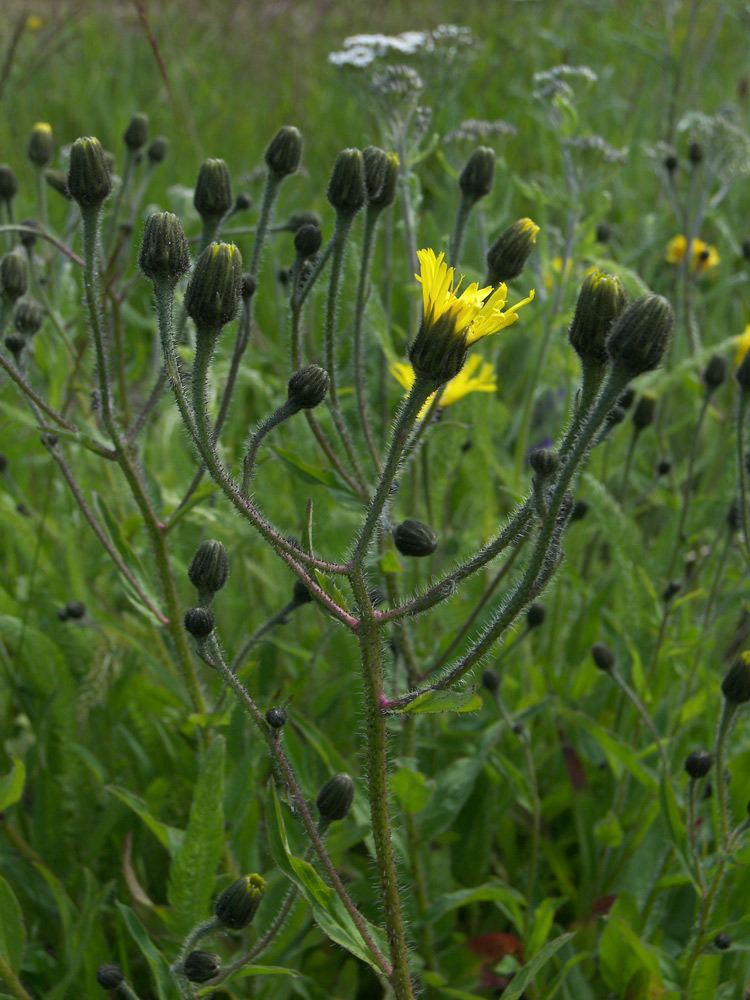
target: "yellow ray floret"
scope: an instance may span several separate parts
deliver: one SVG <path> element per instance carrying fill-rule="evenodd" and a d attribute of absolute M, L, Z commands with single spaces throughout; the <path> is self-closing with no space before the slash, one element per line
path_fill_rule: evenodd
<path fill-rule="evenodd" d="M 492 365 L 485 361 L 478 355 L 472 355 L 462 370 L 441 389 L 439 406 L 443 408 L 454 404 L 467 395 L 474 392 L 495 392 L 497 388 L 496 376 Z M 411 364 L 397 362 L 390 365 L 390 372 L 407 391 L 411 390 L 415 380 L 415 374 Z M 425 419 L 436 394 L 432 393 L 418 414 L 417 420 Z"/>
<path fill-rule="evenodd" d="M 715 246 L 707 244 L 700 239 L 696 238 L 691 241 L 691 270 L 703 273 L 717 266 L 720 262 L 720 256 Z M 666 263 L 679 264 L 683 259 L 687 250 L 687 238 L 681 234 L 672 238 L 667 245 L 665 255 Z"/>

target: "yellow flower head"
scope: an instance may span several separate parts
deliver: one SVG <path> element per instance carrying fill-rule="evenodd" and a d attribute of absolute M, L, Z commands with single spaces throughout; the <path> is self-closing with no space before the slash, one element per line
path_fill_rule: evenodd
<path fill-rule="evenodd" d="M 720 257 L 715 246 L 704 243 L 701 239 L 696 238 L 691 241 L 691 269 L 702 274 L 720 263 Z M 687 249 L 687 240 L 685 236 L 680 234 L 672 238 L 667 245 L 665 257 L 666 262 L 674 264 L 681 264 Z"/>
<path fill-rule="evenodd" d="M 415 275 L 422 285 L 423 315 L 420 329 L 409 350 L 409 358 L 416 373 L 439 383 L 448 381 L 457 375 L 463 366 L 467 348 L 477 341 L 510 325 L 518 319 L 517 310 L 534 299 L 534 290 L 530 292 L 529 297 L 506 310 L 507 286 L 501 283 L 493 292 L 492 286 L 480 287 L 475 281 L 459 292 L 461 281 L 454 285 L 455 269 L 445 264 L 443 252 L 437 257 L 432 249 L 419 250 L 420 274 Z"/>
<path fill-rule="evenodd" d="M 439 406 L 443 408 L 454 404 L 467 395 L 474 392 L 495 392 L 497 388 L 496 376 L 492 365 L 485 361 L 478 355 L 472 355 L 462 370 L 443 387 L 440 395 Z M 415 373 L 411 365 L 398 362 L 390 365 L 390 372 L 407 391 L 411 390 L 415 380 Z M 418 420 L 424 419 L 432 404 L 436 394 L 432 393 L 418 414 Z"/>
<path fill-rule="evenodd" d="M 750 324 L 746 325 L 744 333 L 739 335 L 734 338 L 735 346 L 736 344 L 735 366 L 738 367 L 744 358 L 750 348 Z"/>
<path fill-rule="evenodd" d="M 41 29 L 43 25 L 43 21 L 41 17 L 32 14 L 27 17 L 26 24 L 27 29 L 31 31 L 37 31 Z"/>

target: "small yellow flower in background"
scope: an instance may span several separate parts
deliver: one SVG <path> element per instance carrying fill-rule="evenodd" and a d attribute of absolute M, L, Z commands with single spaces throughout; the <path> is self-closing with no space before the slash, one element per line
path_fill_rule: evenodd
<path fill-rule="evenodd" d="M 26 24 L 26 28 L 31 31 L 37 31 L 41 29 L 43 25 L 43 21 L 41 17 L 32 14 L 27 17 Z"/>
<path fill-rule="evenodd" d="M 738 367 L 744 358 L 750 348 L 750 324 L 745 327 L 744 333 L 739 335 L 734 338 L 735 346 L 736 344 L 735 366 Z"/>
<path fill-rule="evenodd" d="M 455 269 L 444 262 L 444 252 L 437 256 L 431 248 L 418 251 L 421 273 L 415 276 L 422 286 L 423 304 L 423 316 L 419 331 L 409 349 L 409 358 L 416 374 L 439 383 L 447 382 L 458 374 L 464 365 L 466 350 L 477 341 L 495 333 L 512 324 L 518 319 L 518 310 L 535 298 L 533 289 L 526 299 L 506 309 L 507 287 L 503 283 L 493 290 L 492 286 L 480 287 L 475 281 L 459 292 L 461 281 L 454 285 Z"/>
<path fill-rule="evenodd" d="M 692 270 L 704 273 L 720 263 L 720 256 L 715 246 L 707 244 L 696 237 L 691 243 L 691 253 L 692 257 L 691 266 Z M 672 238 L 667 245 L 665 257 L 666 262 L 674 264 L 681 263 L 685 255 L 687 247 L 687 240 L 685 236 L 680 234 Z"/>
<path fill-rule="evenodd" d="M 474 392 L 496 392 L 497 382 L 493 366 L 478 355 L 472 355 L 459 373 L 442 388 L 439 405 L 442 408 L 452 405 L 467 395 Z M 409 364 L 398 362 L 390 365 L 389 371 L 407 391 L 411 390 L 415 379 L 414 369 Z M 424 419 L 435 397 L 434 392 L 428 399 L 418 414 L 418 420 Z"/>

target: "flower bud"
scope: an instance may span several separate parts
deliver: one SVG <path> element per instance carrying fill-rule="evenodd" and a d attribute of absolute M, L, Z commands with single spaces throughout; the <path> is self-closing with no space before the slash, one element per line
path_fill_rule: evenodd
<path fill-rule="evenodd" d="M 387 154 L 385 174 L 382 185 L 377 193 L 369 197 L 369 206 L 371 210 L 381 211 L 390 206 L 395 200 L 397 191 L 399 174 L 399 161 L 396 153 Z"/>
<path fill-rule="evenodd" d="M 636 394 L 636 390 L 632 386 L 628 386 L 618 400 L 618 405 L 625 411 L 629 410 L 632 405 Z"/>
<path fill-rule="evenodd" d="M 304 224 L 295 232 L 294 243 L 296 253 L 302 258 L 308 258 L 317 253 L 320 248 L 322 241 L 322 234 L 320 228 L 312 224 Z"/>
<path fill-rule="evenodd" d="M 412 519 L 408 519 L 398 524 L 393 534 L 396 549 L 403 555 L 413 557 L 427 557 L 436 551 L 439 539 L 433 528 L 419 521 Z"/>
<path fill-rule="evenodd" d="M 297 606 L 313 602 L 314 599 L 307 586 L 299 579 L 295 581 L 293 588 L 293 600 Z"/>
<path fill-rule="evenodd" d="M 188 576 L 190 581 L 200 594 L 214 595 L 226 585 L 229 569 L 228 554 L 226 548 L 219 540 L 205 540 L 198 548 L 193 557 L 188 570 Z"/>
<path fill-rule="evenodd" d="M 12 333 L 4 338 L 4 345 L 8 351 L 12 354 L 18 364 L 21 355 L 26 346 L 26 339 L 19 333 Z"/>
<path fill-rule="evenodd" d="M 580 289 L 573 320 L 568 333 L 570 342 L 583 364 L 593 364 L 600 367 L 606 365 L 608 357 L 605 345 L 608 334 L 613 324 L 625 308 L 626 296 L 624 286 L 619 277 L 597 270 L 586 277 Z"/>
<path fill-rule="evenodd" d="M 136 152 L 144 147 L 148 141 L 149 123 L 148 116 L 142 113 L 138 113 L 133 115 L 123 135 L 123 140 L 127 148 L 132 152 Z"/>
<path fill-rule="evenodd" d="M 18 333 L 26 337 L 32 337 L 40 330 L 45 316 L 45 309 L 35 300 L 27 296 L 17 301 L 13 317 L 14 325 Z"/>
<path fill-rule="evenodd" d="M 726 516 L 726 524 L 730 532 L 737 533 L 742 530 L 742 514 L 740 498 L 735 495 L 730 504 Z"/>
<path fill-rule="evenodd" d="M 206 982 L 215 977 L 221 970 L 221 960 L 217 954 L 201 949 L 195 949 L 186 956 L 183 965 L 183 970 L 186 977 L 190 982 L 201 984 Z"/>
<path fill-rule="evenodd" d="M 71 147 L 67 184 L 71 197 L 78 202 L 81 207 L 98 207 L 106 200 L 111 190 L 111 178 L 102 147 L 98 139 L 94 137 L 84 137 L 76 140 Z"/>
<path fill-rule="evenodd" d="M 591 652 L 596 668 L 604 672 L 609 672 L 613 670 L 616 662 L 616 658 L 614 653 L 609 647 L 602 643 L 597 642 L 592 647 Z"/>
<path fill-rule="evenodd" d="M 337 821 L 345 818 L 349 812 L 353 801 L 355 788 L 353 780 L 347 773 L 339 773 L 327 781 L 320 791 L 316 801 L 317 806 L 321 819 L 327 822 Z"/>
<path fill-rule="evenodd" d="M 713 943 L 716 948 L 720 950 L 726 950 L 730 948 L 732 943 L 730 935 L 725 932 L 718 932 L 713 939 Z"/>
<path fill-rule="evenodd" d="M 739 657 L 730 668 L 722 682 L 721 689 L 724 697 L 728 703 L 738 705 L 750 700 L 750 656 L 746 653 Z"/>
<path fill-rule="evenodd" d="M 38 122 L 32 128 L 27 149 L 28 159 L 36 166 L 40 168 L 47 166 L 52 160 L 54 153 L 54 143 L 52 129 L 48 122 Z"/>
<path fill-rule="evenodd" d="M 691 164 L 696 165 L 702 162 L 704 155 L 704 150 L 702 144 L 696 141 L 690 143 L 688 147 L 688 159 Z"/>
<path fill-rule="evenodd" d="M 669 603 L 680 591 L 682 588 L 682 582 L 673 578 L 666 586 L 662 594 L 662 599 L 665 603 Z"/>
<path fill-rule="evenodd" d="M 259 907 L 265 893 L 266 887 L 265 881 L 259 874 L 251 874 L 240 878 L 235 881 L 222 892 L 216 901 L 214 908 L 214 914 L 225 928 L 233 930 L 241 930 L 251 923 Z"/>
<path fill-rule="evenodd" d="M 275 730 L 281 729 L 288 720 L 288 714 L 285 708 L 280 706 L 276 706 L 268 709 L 265 714 L 266 721 L 271 728 Z"/>
<path fill-rule="evenodd" d="M 158 164 L 164 161 L 168 153 L 169 143 L 166 137 L 159 135 L 154 138 L 149 145 L 147 152 L 147 158 L 152 165 Z"/>
<path fill-rule="evenodd" d="M 68 185 L 68 176 L 63 170 L 48 169 L 44 171 L 44 178 L 49 187 L 61 195 L 67 200 L 73 200 Z"/>
<path fill-rule="evenodd" d="M 296 172 L 300 165 L 302 153 L 302 136 L 299 130 L 293 126 L 282 126 L 269 144 L 265 151 L 264 157 L 270 173 L 278 180 Z"/>
<path fill-rule="evenodd" d="M 495 151 L 488 147 L 479 147 L 470 156 L 459 178 L 459 187 L 464 198 L 468 203 L 473 204 L 490 193 L 493 185 L 495 166 Z"/>
<path fill-rule="evenodd" d="M 257 286 L 256 280 L 251 273 L 247 272 L 242 275 L 241 284 L 241 296 L 244 302 L 248 302 L 255 293 Z"/>
<path fill-rule="evenodd" d="M 328 200 L 336 211 L 347 217 L 352 217 L 364 206 L 367 196 L 365 181 L 365 168 L 362 154 L 358 149 L 350 148 L 341 151 L 338 155 L 333 168 L 329 182 L 327 193 Z"/>
<path fill-rule="evenodd" d="M 526 613 L 526 619 L 528 628 L 533 629 L 541 626 L 546 618 L 546 609 L 543 604 L 534 602 L 530 605 Z"/>
<path fill-rule="evenodd" d="M 488 273 L 488 284 L 496 285 L 509 282 L 520 276 L 535 245 L 539 227 L 530 218 L 524 218 L 517 221 L 507 228 L 487 251 L 486 258 Z"/>
<path fill-rule="evenodd" d="M 663 162 L 664 167 L 668 173 L 673 174 L 676 170 L 679 163 L 678 158 L 673 154 L 671 154 L 666 156 Z"/>
<path fill-rule="evenodd" d="M 570 517 L 571 522 L 579 521 L 585 518 L 589 509 L 588 503 L 582 499 L 578 499 L 574 505 Z"/>
<path fill-rule="evenodd" d="M 494 693 L 499 689 L 500 683 L 499 677 L 496 671 L 490 668 L 486 668 L 482 674 L 482 684 L 490 693 Z"/>
<path fill-rule="evenodd" d="M 38 238 L 36 234 L 39 230 L 36 220 L 28 218 L 21 220 L 20 225 L 29 229 L 36 231 L 34 232 L 23 232 L 19 233 L 19 239 L 23 246 L 28 250 L 32 249 L 35 245 Z"/>
<path fill-rule="evenodd" d="M 233 204 L 230 175 L 227 165 L 223 159 L 207 159 L 200 166 L 195 188 L 193 202 L 196 210 L 203 221 L 208 224 L 217 224 L 230 210 Z"/>
<path fill-rule="evenodd" d="M 16 174 L 10 166 L 6 164 L 0 164 L 0 200 L 10 203 L 19 191 L 19 185 Z"/>
<path fill-rule="evenodd" d="M 365 170 L 365 184 L 368 200 L 377 197 L 381 190 L 386 176 L 388 160 L 387 154 L 381 149 L 372 145 L 365 148 L 362 152 Z"/>
<path fill-rule="evenodd" d="M 706 387 L 709 392 L 713 391 L 723 384 L 726 378 L 727 370 L 727 363 L 725 357 L 719 354 L 714 354 L 710 359 L 703 373 L 703 380 Z"/>
<path fill-rule="evenodd" d="M 328 373 L 317 365 L 309 365 L 295 372 L 287 382 L 288 400 L 299 409 L 313 409 L 323 402 L 328 391 L 330 380 Z"/>
<path fill-rule="evenodd" d="M 644 393 L 640 397 L 631 417 L 634 426 L 639 432 L 651 425 L 654 419 L 656 407 L 656 397 L 649 393 Z"/>
<path fill-rule="evenodd" d="M 686 759 L 684 764 L 685 770 L 692 780 L 697 780 L 702 779 L 708 775 L 713 765 L 714 761 L 713 755 L 703 750 L 697 750 L 690 753 Z"/>
<path fill-rule="evenodd" d="M 82 619 L 86 614 L 86 606 L 82 601 L 72 600 L 66 603 L 65 610 L 68 618 L 77 619 Z"/>
<path fill-rule="evenodd" d="M 211 634 L 215 626 L 215 617 L 212 610 L 207 607 L 200 606 L 189 609 L 184 616 L 184 625 L 187 632 L 197 638 L 204 638 Z"/>
<path fill-rule="evenodd" d="M 175 214 L 164 212 L 154 212 L 147 218 L 138 260 L 140 269 L 153 283 L 164 282 L 173 286 L 190 270 L 190 256 L 188 244 L 180 221 Z"/>
<path fill-rule="evenodd" d="M 97 983 L 105 990 L 115 990 L 126 980 L 123 971 L 118 964 L 111 963 L 107 963 L 102 965 L 97 969 L 96 976 Z"/>
<path fill-rule="evenodd" d="M 232 320 L 236 314 L 241 290 L 242 278 L 242 258 L 239 250 L 234 244 L 212 243 L 203 252 L 198 259 L 187 287 L 184 300 L 185 310 L 199 328 L 218 329 Z"/>
<path fill-rule="evenodd" d="M 27 292 L 28 285 L 28 266 L 24 254 L 19 251 L 11 251 L 0 257 L 0 294 L 6 303 L 13 303 Z"/>
<path fill-rule="evenodd" d="M 596 242 L 606 244 L 610 239 L 612 234 L 610 226 L 606 223 L 602 222 L 597 225 L 595 236 Z"/>
<path fill-rule="evenodd" d="M 558 453 L 554 449 L 548 448 L 535 448 L 529 455 L 529 463 L 530 467 L 535 474 L 542 478 L 547 478 L 555 474 L 559 468 L 560 464 L 560 458 Z"/>
<path fill-rule="evenodd" d="M 312 210 L 301 210 L 291 213 L 283 228 L 295 233 L 301 226 L 308 224 L 314 225 L 321 229 L 322 223 L 322 219 L 319 213 Z"/>
<path fill-rule="evenodd" d="M 673 308 L 664 297 L 657 295 L 648 295 L 640 298 L 625 311 L 614 324 L 606 342 L 606 348 L 615 370 L 630 380 L 659 366 L 667 349 L 671 336 L 674 320 Z"/>
<path fill-rule="evenodd" d="M 657 464 L 656 470 L 657 476 L 663 476 L 668 474 L 672 467 L 672 460 L 668 458 L 664 458 L 659 460 Z"/>

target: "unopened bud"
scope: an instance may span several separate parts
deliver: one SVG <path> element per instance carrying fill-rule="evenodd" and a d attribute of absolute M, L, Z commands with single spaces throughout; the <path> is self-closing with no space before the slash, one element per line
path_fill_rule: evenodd
<path fill-rule="evenodd" d="M 221 970 L 221 960 L 217 954 L 201 949 L 197 949 L 190 952 L 186 957 L 183 964 L 183 970 L 186 977 L 190 982 L 201 984 L 206 982 L 215 977 Z"/>
<path fill-rule="evenodd" d="M 197 549 L 191 561 L 188 571 L 188 576 L 190 581 L 200 594 L 215 595 L 226 583 L 229 571 L 229 563 L 227 550 L 221 542 L 216 540 L 205 540 Z"/>
<path fill-rule="evenodd" d="M 212 610 L 207 607 L 200 606 L 189 609 L 184 616 L 184 625 L 187 632 L 197 638 L 204 638 L 211 634 L 215 626 L 215 617 Z"/>
<path fill-rule="evenodd" d="M 382 149 L 372 145 L 365 148 L 362 152 L 365 169 L 365 183 L 368 201 L 377 197 L 381 190 L 386 176 L 388 156 Z"/>
<path fill-rule="evenodd" d="M 353 801 L 355 788 L 353 780 L 347 773 L 339 773 L 331 778 L 320 790 L 316 803 L 321 819 L 330 822 L 344 819 L 349 812 Z"/>
<path fill-rule="evenodd" d="M 204 223 L 215 225 L 228 213 L 233 204 L 230 175 L 226 162 L 222 159 L 207 159 L 200 166 L 195 188 L 193 202 L 196 210 Z"/>
<path fill-rule="evenodd" d="M 678 580 L 671 580 L 667 585 L 662 594 L 662 599 L 665 603 L 669 603 L 680 591 L 682 588 L 682 583 Z"/>
<path fill-rule="evenodd" d="M 0 200 L 10 203 L 18 192 L 19 188 L 17 177 L 13 169 L 7 164 L 0 164 Z"/>
<path fill-rule="evenodd" d="M 580 499 L 575 502 L 570 517 L 571 522 L 579 521 L 585 518 L 589 509 L 588 503 L 584 499 Z"/>
<path fill-rule="evenodd" d="M 303 141 L 300 131 L 295 126 L 283 126 L 276 134 L 266 149 L 264 157 L 270 173 L 279 180 L 297 171 L 301 161 Z"/>
<path fill-rule="evenodd" d="M 390 206 L 395 200 L 398 186 L 399 170 L 399 161 L 396 153 L 387 154 L 386 167 L 384 179 L 379 191 L 369 198 L 369 206 L 370 210 L 381 211 Z"/>
<path fill-rule="evenodd" d="M 293 588 L 293 600 L 297 605 L 301 605 L 312 602 L 314 600 L 309 589 L 300 579 L 295 581 Z"/>
<path fill-rule="evenodd" d="M 301 409 L 313 409 L 323 402 L 327 394 L 330 383 L 330 378 L 327 372 L 317 365 L 309 365 L 294 373 L 288 381 L 287 389 L 289 402 Z"/>
<path fill-rule="evenodd" d="M 741 704 L 750 700 L 750 656 L 743 654 L 732 665 L 722 681 L 721 688 L 724 697 L 729 704 Z"/>
<path fill-rule="evenodd" d="M 499 677 L 496 671 L 491 668 L 486 668 L 482 674 L 482 684 L 490 693 L 494 693 L 499 689 L 500 683 Z"/>
<path fill-rule="evenodd" d="M 730 935 L 726 932 L 718 932 L 713 939 L 713 943 L 718 950 L 726 950 L 730 948 L 732 943 Z"/>
<path fill-rule="evenodd" d="M 639 399 L 631 418 L 634 426 L 638 431 L 642 431 L 653 423 L 656 409 L 656 397 L 649 393 L 643 393 Z"/>
<path fill-rule="evenodd" d="M 173 286 L 190 270 L 190 256 L 188 244 L 180 221 L 175 214 L 164 212 L 154 212 L 147 218 L 138 260 L 141 271 L 154 283 L 165 282 Z"/>
<path fill-rule="evenodd" d="M 356 214 L 365 204 L 367 197 L 365 182 L 365 168 L 362 154 L 358 149 L 350 148 L 341 151 L 338 155 L 333 168 L 329 182 L 327 193 L 328 200 L 335 209 L 344 216 L 350 217 Z"/>
<path fill-rule="evenodd" d="M 244 302 L 248 302 L 252 297 L 257 289 L 257 283 L 253 275 L 247 272 L 242 275 L 241 284 L 241 296 Z"/>
<path fill-rule="evenodd" d="M 703 380 L 706 387 L 709 392 L 715 390 L 725 381 L 727 372 L 727 363 L 725 357 L 719 354 L 714 354 L 710 359 L 703 373 Z"/>
<path fill-rule="evenodd" d="M 677 157 L 672 154 L 666 156 L 663 162 L 666 170 L 669 174 L 673 174 L 676 170 L 679 162 Z"/>
<path fill-rule="evenodd" d="M 104 989 L 109 991 L 117 989 L 123 983 L 125 979 L 123 971 L 119 965 L 112 963 L 107 963 L 102 965 L 97 969 L 96 976 L 97 983 Z"/>
<path fill-rule="evenodd" d="M 17 363 L 22 353 L 26 347 L 26 340 L 24 336 L 19 333 L 11 333 L 4 338 L 4 345 L 9 352 L 13 355 Z"/>
<path fill-rule="evenodd" d="M 619 398 L 618 401 L 618 405 L 625 411 L 629 410 L 635 400 L 636 391 L 632 386 L 628 386 Z"/>
<path fill-rule="evenodd" d="M 393 537 L 397 550 L 403 555 L 411 557 L 425 557 L 434 553 L 437 549 L 439 540 L 438 535 L 432 527 L 417 520 L 408 519 L 398 524 L 394 532 Z"/>
<path fill-rule="evenodd" d="M 84 618 L 86 614 L 86 606 L 83 602 L 76 600 L 71 600 L 66 603 L 65 610 L 68 617 L 76 620 Z"/>
<path fill-rule="evenodd" d="M 268 709 L 265 714 L 266 721 L 271 728 L 275 730 L 279 730 L 284 726 L 288 719 L 288 714 L 285 708 L 280 706 L 276 706 Z"/>
<path fill-rule="evenodd" d="M 76 140 L 71 147 L 67 184 L 71 196 L 83 207 L 98 207 L 106 200 L 111 190 L 111 179 L 104 152 L 98 139 L 94 137 L 84 137 Z"/>
<path fill-rule="evenodd" d="M 595 236 L 596 241 L 600 243 L 605 244 L 611 239 L 611 227 L 606 223 L 599 223 L 597 226 Z"/>
<path fill-rule="evenodd" d="M 605 672 L 611 672 L 614 668 L 616 662 L 616 658 L 614 652 L 609 647 L 602 643 L 597 642 L 592 646 L 591 655 L 598 670 Z"/>
<path fill-rule="evenodd" d="M 622 281 L 616 276 L 597 270 L 586 277 L 580 289 L 573 320 L 569 329 L 569 341 L 584 365 L 591 364 L 601 367 L 606 365 L 608 358 L 606 347 L 607 337 L 613 324 L 624 310 L 626 302 L 626 294 Z"/>
<path fill-rule="evenodd" d="M 68 186 L 68 176 L 63 170 L 47 169 L 44 173 L 45 182 L 55 191 L 67 200 L 72 200 L 72 195 Z"/>
<path fill-rule="evenodd" d="M 0 257 L 0 294 L 6 303 L 13 303 L 26 293 L 28 286 L 28 266 L 24 254 L 19 251 L 11 251 Z"/>
<path fill-rule="evenodd" d="M 214 914 L 224 927 L 233 930 L 241 930 L 250 924 L 256 914 L 265 893 L 266 887 L 265 881 L 259 874 L 251 874 L 237 879 L 220 894 L 214 906 Z"/>
<path fill-rule="evenodd" d="M 697 750 L 690 753 L 686 759 L 684 764 L 685 770 L 692 780 L 697 780 L 702 779 L 708 775 L 713 765 L 714 761 L 713 755 L 704 750 Z"/>
<path fill-rule="evenodd" d="M 322 234 L 319 227 L 309 223 L 302 226 L 295 232 L 294 239 L 295 250 L 300 257 L 305 259 L 310 257 L 317 253 L 320 248 L 322 241 Z"/>
<path fill-rule="evenodd" d="M 529 463 L 530 467 L 535 474 L 541 478 L 547 478 L 555 474 L 559 468 L 560 464 L 560 458 L 558 453 L 554 449 L 548 448 L 535 448 L 529 455 Z"/>
<path fill-rule="evenodd" d="M 472 153 L 463 169 L 459 178 L 459 187 L 465 200 L 472 204 L 489 194 L 493 186 L 495 166 L 495 151 L 488 147 L 480 147 Z"/>
<path fill-rule="evenodd" d="M 28 159 L 36 166 L 40 168 L 47 166 L 52 160 L 54 153 L 54 140 L 51 126 L 45 122 L 38 122 L 32 128 L 27 149 Z"/>
<path fill-rule="evenodd" d="M 284 228 L 290 231 L 295 232 L 302 226 L 307 224 L 314 225 L 321 229 L 322 223 L 322 218 L 318 212 L 311 210 L 301 210 L 291 213 L 286 222 Z"/>
<path fill-rule="evenodd" d="M 184 300 L 185 309 L 199 329 L 217 330 L 232 320 L 236 314 L 241 290 L 242 278 L 242 258 L 239 250 L 234 244 L 212 243 L 203 252 L 198 259 L 187 287 Z"/>
<path fill-rule="evenodd" d="M 526 615 L 527 626 L 530 630 L 541 626 L 546 618 L 546 609 L 544 605 L 540 603 L 532 603 L 527 610 Z"/>
<path fill-rule="evenodd" d="M 670 471 L 672 467 L 672 460 L 668 458 L 664 458 L 659 460 L 656 468 L 657 476 L 662 476 L 667 475 Z"/>
<path fill-rule="evenodd" d="M 133 152 L 136 152 L 144 147 L 148 141 L 149 123 L 148 116 L 142 113 L 136 113 L 131 119 L 123 135 L 123 140 L 127 148 Z"/>
<path fill-rule="evenodd" d="M 488 271 L 488 283 L 494 285 L 509 282 L 520 276 L 535 245 L 539 227 L 530 218 L 524 218 L 515 222 L 504 231 L 487 251 L 486 260 Z"/>
<path fill-rule="evenodd" d="M 147 152 L 147 157 L 151 164 L 155 165 L 163 162 L 168 154 L 169 142 L 165 136 L 159 135 L 154 138 L 149 145 Z"/>
<path fill-rule="evenodd" d="M 704 150 L 702 144 L 696 141 L 690 143 L 688 147 L 688 158 L 691 164 L 696 165 L 702 162 L 704 155 Z"/>
<path fill-rule="evenodd" d="M 606 342 L 606 348 L 612 361 L 614 370 L 629 380 L 658 367 L 661 363 L 669 343 L 674 322 L 674 315 L 671 305 L 664 297 L 657 295 L 648 295 L 640 298 L 622 313 L 612 328 Z"/>
<path fill-rule="evenodd" d="M 34 232 L 23 231 L 19 233 L 19 239 L 23 246 L 28 250 L 32 249 L 37 242 L 39 229 L 37 222 L 33 219 L 28 218 L 21 220 L 20 225 L 27 230 L 34 230 Z"/>
<path fill-rule="evenodd" d="M 40 329 L 44 319 L 45 312 L 40 303 L 30 297 L 24 297 L 17 301 L 13 317 L 14 325 L 18 333 L 26 337 L 33 337 Z"/>

